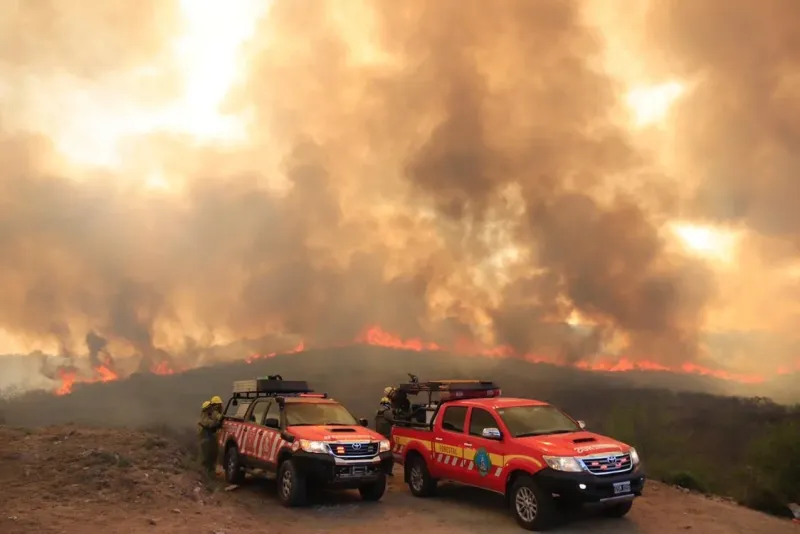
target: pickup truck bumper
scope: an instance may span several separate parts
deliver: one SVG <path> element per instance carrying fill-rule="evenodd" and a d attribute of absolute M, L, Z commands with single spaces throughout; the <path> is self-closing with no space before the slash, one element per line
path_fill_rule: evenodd
<path fill-rule="evenodd" d="M 331 487 L 346 489 L 353 489 L 365 484 L 377 481 L 381 476 L 391 474 L 394 463 L 392 453 L 388 451 L 380 454 L 373 459 L 344 459 L 332 455 L 300 452 L 293 454 L 293 459 L 300 472 L 316 483 Z"/>
<path fill-rule="evenodd" d="M 536 483 L 544 490 L 556 495 L 566 501 L 584 504 L 598 503 L 603 504 L 610 504 L 634 499 L 642 494 L 645 481 L 644 469 L 638 466 L 629 472 L 616 475 L 599 476 L 588 473 L 572 473 L 553 470 L 549 468 L 541 471 L 534 476 Z"/>

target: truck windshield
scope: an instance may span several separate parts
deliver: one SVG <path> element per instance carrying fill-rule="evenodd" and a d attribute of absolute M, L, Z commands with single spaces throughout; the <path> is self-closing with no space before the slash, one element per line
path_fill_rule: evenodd
<path fill-rule="evenodd" d="M 538 405 L 536 406 L 525 406 L 497 409 L 497 411 L 513 437 L 522 437 L 577 432 L 580 428 L 576 423 L 555 407 L 547 405 Z"/>
<path fill-rule="evenodd" d="M 305 426 L 326 425 L 345 426 L 358 425 L 356 419 L 342 405 L 333 403 L 309 403 L 301 402 L 295 403 L 287 402 L 285 408 L 286 422 L 287 426 Z"/>

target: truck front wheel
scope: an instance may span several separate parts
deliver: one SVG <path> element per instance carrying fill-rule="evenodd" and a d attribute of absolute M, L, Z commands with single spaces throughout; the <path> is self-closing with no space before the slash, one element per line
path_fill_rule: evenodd
<path fill-rule="evenodd" d="M 362 485 L 358 489 L 363 501 L 379 501 L 383 496 L 386 490 L 386 476 L 382 474 L 378 480 L 374 482 Z"/>
<path fill-rule="evenodd" d="M 307 503 L 307 481 L 305 476 L 299 472 L 291 459 L 283 462 L 280 466 L 277 477 L 278 493 L 279 502 L 286 507 L 290 507 L 301 506 Z"/>
<path fill-rule="evenodd" d="M 244 481 L 245 475 L 239 456 L 238 450 L 236 445 L 230 445 L 226 450 L 224 457 L 225 476 L 226 480 L 229 484 L 234 484 L 239 485 Z"/>
<path fill-rule="evenodd" d="M 554 527 L 557 519 L 557 513 L 552 495 L 541 490 L 536 484 L 532 478 L 526 475 L 520 475 L 513 483 L 510 490 L 509 503 L 517 523 L 523 528 L 530 531 L 544 531 Z"/>
<path fill-rule="evenodd" d="M 418 454 L 409 459 L 406 467 L 407 471 L 407 475 L 408 485 L 411 492 L 415 497 L 429 497 L 435 494 L 437 487 L 437 481 L 432 478 L 425 462 Z"/>

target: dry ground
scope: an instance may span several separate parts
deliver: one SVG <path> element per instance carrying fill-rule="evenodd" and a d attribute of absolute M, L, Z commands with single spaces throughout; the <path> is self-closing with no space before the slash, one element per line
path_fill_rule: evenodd
<path fill-rule="evenodd" d="M 380 531 L 398 533 L 485 533 L 488 527 L 496 534 L 524 532 L 516 526 L 499 497 L 466 487 L 443 486 L 438 498 L 425 500 L 412 498 L 398 476 L 392 479 L 387 495 L 381 503 L 361 503 L 353 492 L 321 495 L 315 505 L 304 509 L 284 509 L 277 504 L 272 483 L 254 481 L 230 492 L 222 491 L 222 483 L 212 483 L 212 490 L 180 447 L 172 440 L 140 432 L 62 427 L 31 431 L 0 427 L 0 533 L 9 534 L 90 533 L 94 532 L 224 534 L 270 532 L 359 534 Z M 626 520 L 604 520 L 586 512 L 556 531 L 564 534 L 582 532 L 626 534 L 666 534 L 672 532 L 774 534 L 800 534 L 800 526 L 717 500 L 710 499 L 651 482 Z"/>

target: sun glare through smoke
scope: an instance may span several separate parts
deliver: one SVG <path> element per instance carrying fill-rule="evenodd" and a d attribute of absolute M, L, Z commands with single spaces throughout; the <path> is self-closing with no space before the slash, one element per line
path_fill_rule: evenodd
<path fill-rule="evenodd" d="M 684 92 L 685 88 L 682 83 L 675 81 L 662 84 L 636 87 L 627 94 L 626 102 L 633 114 L 635 126 L 639 128 L 660 123 L 665 120 L 671 107 Z"/>
<path fill-rule="evenodd" d="M 64 96 L 67 105 L 59 114 L 57 131 L 53 132 L 58 147 L 73 163 L 116 168 L 121 164 L 120 144 L 125 138 L 162 131 L 187 135 L 199 142 L 232 143 L 244 141 L 245 125 L 241 117 L 225 114 L 220 109 L 229 90 L 237 80 L 243 68 L 238 58 L 241 45 L 252 36 L 258 22 L 266 12 L 270 2 L 255 0 L 238 0 L 234 3 L 224 4 L 210 0 L 180 0 L 185 28 L 173 41 L 172 51 L 183 90 L 179 96 L 166 105 L 155 107 L 141 106 L 127 95 L 101 81 L 92 85 L 75 87 Z M 150 68 L 143 68 L 128 74 L 135 84 L 138 75 L 147 77 Z"/>
<path fill-rule="evenodd" d="M 725 264 L 731 263 L 735 256 L 738 237 L 738 233 L 725 229 L 720 229 L 709 226 L 681 223 L 673 224 L 671 229 L 686 251 L 704 258 L 713 260 Z"/>

